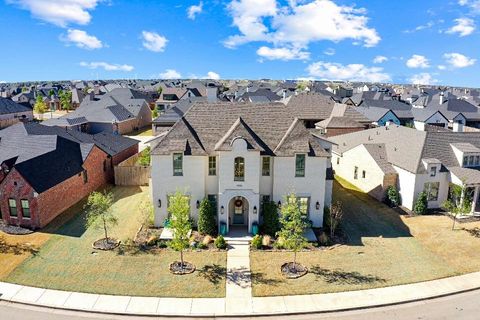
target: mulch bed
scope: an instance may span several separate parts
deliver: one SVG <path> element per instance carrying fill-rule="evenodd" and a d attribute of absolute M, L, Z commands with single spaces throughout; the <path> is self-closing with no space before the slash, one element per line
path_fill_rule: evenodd
<path fill-rule="evenodd" d="M 5 221 L 0 220 L 0 230 L 8 234 L 13 235 L 25 235 L 35 233 L 32 230 L 18 226 L 9 225 L 4 222 Z"/>
<path fill-rule="evenodd" d="M 476 228 L 470 229 L 463 228 L 462 230 L 463 230 L 467 232 L 472 236 L 478 238 L 480 238 L 480 228 Z"/>
<path fill-rule="evenodd" d="M 105 251 L 112 250 L 119 246 L 120 242 L 120 241 L 116 239 L 110 238 L 106 239 L 104 238 L 98 240 L 93 243 L 93 248 L 97 250 L 101 250 Z"/>
<path fill-rule="evenodd" d="M 169 267 L 171 273 L 172 273 L 176 275 L 184 275 L 193 273 L 196 269 L 195 265 L 192 264 L 188 262 L 184 262 L 182 268 L 182 264 L 180 261 L 176 261 L 172 263 L 171 263 Z"/>
<path fill-rule="evenodd" d="M 283 276 L 288 279 L 297 279 L 307 274 L 308 272 L 308 268 L 298 263 L 294 264 L 293 262 L 289 262 L 284 264 L 281 266 L 281 271 Z"/>

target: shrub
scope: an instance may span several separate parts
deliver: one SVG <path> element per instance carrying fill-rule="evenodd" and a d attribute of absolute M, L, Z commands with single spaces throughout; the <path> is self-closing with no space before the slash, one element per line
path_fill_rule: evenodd
<path fill-rule="evenodd" d="M 264 233 L 271 236 L 275 236 L 277 232 L 278 232 L 280 228 L 278 208 L 275 202 L 265 202 L 262 204 L 263 218 L 263 223 L 262 228 Z"/>
<path fill-rule="evenodd" d="M 389 206 L 393 207 L 397 207 L 400 203 L 400 198 L 399 193 L 396 187 L 394 186 L 389 186 L 386 191 L 386 201 Z"/>
<path fill-rule="evenodd" d="M 258 235 L 254 236 L 251 242 L 251 247 L 257 250 L 262 248 L 262 236 Z"/>
<path fill-rule="evenodd" d="M 263 235 L 262 244 L 265 247 L 269 247 L 271 242 L 271 237 L 269 235 L 265 235 L 264 237 Z"/>
<path fill-rule="evenodd" d="M 208 246 L 204 243 L 199 243 L 197 247 L 199 249 L 200 249 L 204 250 L 208 248 Z"/>
<path fill-rule="evenodd" d="M 216 248 L 221 249 L 225 249 L 227 248 L 227 244 L 223 236 L 221 235 L 217 237 L 214 242 Z"/>
<path fill-rule="evenodd" d="M 343 212 L 342 203 L 338 200 L 336 203 L 332 205 L 329 211 L 330 212 L 329 216 L 330 236 L 332 239 L 335 235 L 335 233 L 341 222 L 343 218 Z"/>
<path fill-rule="evenodd" d="M 208 199 L 203 199 L 200 205 L 199 210 L 198 227 L 198 231 L 202 234 L 207 234 L 211 235 L 216 234 L 217 228 L 215 218 L 215 212 L 213 207 L 211 203 Z"/>
<path fill-rule="evenodd" d="M 157 246 L 160 248 L 166 248 L 168 247 L 168 243 L 165 241 L 161 240 L 157 242 Z"/>
<path fill-rule="evenodd" d="M 276 241 L 274 242 L 273 247 L 276 249 L 280 250 L 285 249 L 285 242 L 283 238 L 282 237 L 278 237 Z"/>
<path fill-rule="evenodd" d="M 414 206 L 414 210 L 415 214 L 419 215 L 423 215 L 427 213 L 428 205 L 428 201 L 426 192 L 422 191 L 424 192 L 420 192 Z"/>
<path fill-rule="evenodd" d="M 325 246 L 329 246 L 330 244 L 330 240 L 326 232 L 322 232 L 319 237 L 318 240 L 320 244 L 320 245 Z"/>

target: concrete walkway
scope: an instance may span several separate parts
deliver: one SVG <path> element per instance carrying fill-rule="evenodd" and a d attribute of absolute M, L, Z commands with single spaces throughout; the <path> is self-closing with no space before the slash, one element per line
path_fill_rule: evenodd
<path fill-rule="evenodd" d="M 69 292 L 36 288 L 0 282 L 0 300 L 10 301 L 19 303 L 64 309 L 94 312 L 133 315 L 198 316 L 205 316 L 266 315 L 342 311 L 376 307 L 423 300 L 474 290 L 480 288 L 480 272 L 460 276 L 421 283 L 366 290 L 337 293 L 296 296 L 262 297 L 245 298 L 244 293 L 251 290 L 248 286 L 241 289 L 236 288 L 228 292 L 226 298 L 165 298 L 143 297 L 115 296 Z M 232 295 L 239 294 L 238 300 L 232 299 Z"/>
<path fill-rule="evenodd" d="M 228 240 L 227 264 L 226 287 L 226 296 L 225 300 L 226 304 L 226 314 L 250 314 L 253 312 L 252 297 L 252 289 L 249 254 L 249 240 L 233 240 Z"/>

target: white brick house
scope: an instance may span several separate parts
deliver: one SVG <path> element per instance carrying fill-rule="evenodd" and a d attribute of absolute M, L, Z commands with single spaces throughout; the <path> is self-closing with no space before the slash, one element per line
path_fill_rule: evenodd
<path fill-rule="evenodd" d="M 292 109 L 282 104 L 211 104 L 197 103 L 189 111 L 159 142 L 152 152 L 152 197 L 155 209 L 155 226 L 162 226 L 167 217 L 168 196 L 178 190 L 183 191 L 190 196 L 191 216 L 196 221 L 198 217 L 198 205 L 204 198 L 208 198 L 216 204 L 218 221 L 226 224 L 228 229 L 232 225 L 244 226 L 251 232 L 252 224 L 261 222 L 261 206 L 263 201 L 273 201 L 280 204 L 288 193 L 295 192 L 313 225 L 318 227 L 323 224 L 323 208 L 331 203 L 332 184 L 330 154 L 332 143 L 311 133 L 305 126 L 303 121 L 296 118 Z"/>

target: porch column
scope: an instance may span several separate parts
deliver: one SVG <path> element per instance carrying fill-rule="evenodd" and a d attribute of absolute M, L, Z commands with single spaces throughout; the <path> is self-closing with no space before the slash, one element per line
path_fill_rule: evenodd
<path fill-rule="evenodd" d="M 471 213 L 475 213 L 476 208 L 477 204 L 479 198 L 480 186 L 476 186 L 475 189 L 474 195 L 473 197 Z"/>

